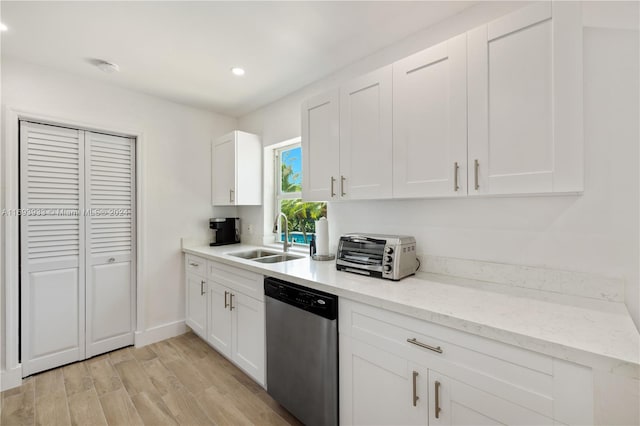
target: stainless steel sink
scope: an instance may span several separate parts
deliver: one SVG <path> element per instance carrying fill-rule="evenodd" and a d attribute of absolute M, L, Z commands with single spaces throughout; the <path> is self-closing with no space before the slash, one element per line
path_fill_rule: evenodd
<path fill-rule="evenodd" d="M 253 259 L 254 261 L 262 263 L 277 263 L 291 260 L 300 259 L 304 256 L 300 256 L 288 254 L 279 254 L 281 255 L 277 255 L 269 256 Z"/>
<path fill-rule="evenodd" d="M 254 259 L 263 257 L 267 256 L 271 256 L 280 254 L 279 252 L 267 250 L 259 249 L 247 251 L 242 252 L 228 253 L 228 255 L 245 259 Z"/>
<path fill-rule="evenodd" d="M 248 251 L 231 253 L 226 253 L 230 256 L 251 260 L 262 263 L 276 263 L 303 258 L 305 256 L 294 255 L 289 253 L 285 253 L 274 251 L 262 249 L 257 249 Z"/>

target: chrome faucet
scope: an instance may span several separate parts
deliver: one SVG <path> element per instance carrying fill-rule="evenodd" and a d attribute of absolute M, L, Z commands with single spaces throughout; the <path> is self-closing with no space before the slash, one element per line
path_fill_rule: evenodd
<path fill-rule="evenodd" d="M 285 254 L 292 245 L 292 243 L 289 243 L 288 240 L 289 235 L 288 228 L 288 219 L 286 215 L 281 212 L 276 215 L 275 221 L 274 219 L 273 233 L 278 233 L 278 222 L 280 218 L 284 218 L 284 236 L 283 247 L 283 251 Z"/>

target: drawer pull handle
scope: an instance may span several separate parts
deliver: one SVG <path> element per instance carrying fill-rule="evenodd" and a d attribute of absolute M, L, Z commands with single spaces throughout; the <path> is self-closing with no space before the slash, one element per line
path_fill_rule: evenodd
<path fill-rule="evenodd" d="M 227 303 L 227 298 L 229 294 L 229 292 L 227 291 L 225 291 L 224 300 L 224 308 L 226 309 L 229 305 L 228 301 Z"/>
<path fill-rule="evenodd" d="M 417 402 L 419 399 L 418 395 L 417 394 L 417 377 L 419 374 L 418 372 L 414 371 L 413 372 L 413 406 L 415 407 L 417 406 Z"/>
<path fill-rule="evenodd" d="M 116 259 L 113 257 L 112 257 L 108 259 L 108 263 L 114 263 Z"/>
<path fill-rule="evenodd" d="M 204 295 L 205 294 L 204 287 L 205 281 L 203 280 L 201 280 L 201 295 Z"/>
<path fill-rule="evenodd" d="M 415 338 L 410 338 L 412 339 L 407 339 L 407 342 L 426 349 L 439 353 L 443 353 L 443 351 L 440 346 L 436 347 L 420 342 Z"/>
<path fill-rule="evenodd" d="M 441 412 L 440 403 L 440 385 L 441 385 L 439 381 L 435 381 L 435 418 L 439 420 L 440 410 Z"/>
<path fill-rule="evenodd" d="M 234 295 L 233 293 L 230 293 L 230 303 L 229 305 L 230 311 L 234 309 L 233 303 L 233 299 Z"/>
<path fill-rule="evenodd" d="M 475 185 L 474 187 L 476 191 L 479 190 L 480 186 L 479 185 L 479 162 L 476 158 L 474 161 L 474 175 Z"/>
<path fill-rule="evenodd" d="M 459 167 L 458 162 L 455 162 L 454 165 L 454 191 L 456 192 L 460 189 L 458 181 L 459 169 Z"/>
<path fill-rule="evenodd" d="M 199 264 L 194 262 L 190 262 L 189 265 L 193 267 L 198 267 L 199 265 Z"/>

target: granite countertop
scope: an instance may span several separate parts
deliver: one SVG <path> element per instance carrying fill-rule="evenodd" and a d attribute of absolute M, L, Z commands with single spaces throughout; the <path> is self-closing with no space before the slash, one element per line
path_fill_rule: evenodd
<path fill-rule="evenodd" d="M 334 294 L 343 297 L 442 325 L 602 370 L 640 379 L 640 336 L 623 303 L 549 294 L 463 278 L 424 273 L 420 273 L 397 282 L 363 276 L 336 270 L 335 261 L 313 261 L 309 257 L 273 264 L 264 264 L 232 256 L 227 254 L 258 248 L 245 244 L 218 247 L 200 246 L 185 246 L 184 252 Z"/>

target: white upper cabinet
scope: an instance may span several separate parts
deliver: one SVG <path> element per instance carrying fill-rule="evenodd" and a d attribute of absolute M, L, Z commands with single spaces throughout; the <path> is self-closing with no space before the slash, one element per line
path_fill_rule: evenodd
<path fill-rule="evenodd" d="M 582 78 L 582 32 L 579 2 L 539 2 L 468 32 L 468 60 L 469 194 L 505 194 L 573 192 L 583 191 Z"/>
<path fill-rule="evenodd" d="M 240 131 L 234 131 L 220 138 L 212 143 L 212 202 L 213 206 L 236 205 L 260 205 L 262 201 L 262 147 L 258 136 Z"/>
<path fill-rule="evenodd" d="M 371 199 L 390 198 L 392 194 L 392 66 L 390 65 L 352 80 L 341 86 L 340 93 L 340 177 L 338 193 L 342 199 Z"/>
<path fill-rule="evenodd" d="M 337 182 L 339 175 L 339 90 L 334 90 L 309 99 L 303 102 L 301 111 L 302 121 L 303 183 L 303 191 L 302 195 L 305 200 L 314 201 L 334 200 L 338 198 L 337 191 Z"/>
<path fill-rule="evenodd" d="M 467 163 L 466 34 L 459 36 L 401 60 L 393 64 L 393 196 L 399 198 L 439 196 L 456 196 L 467 195 Z"/>

